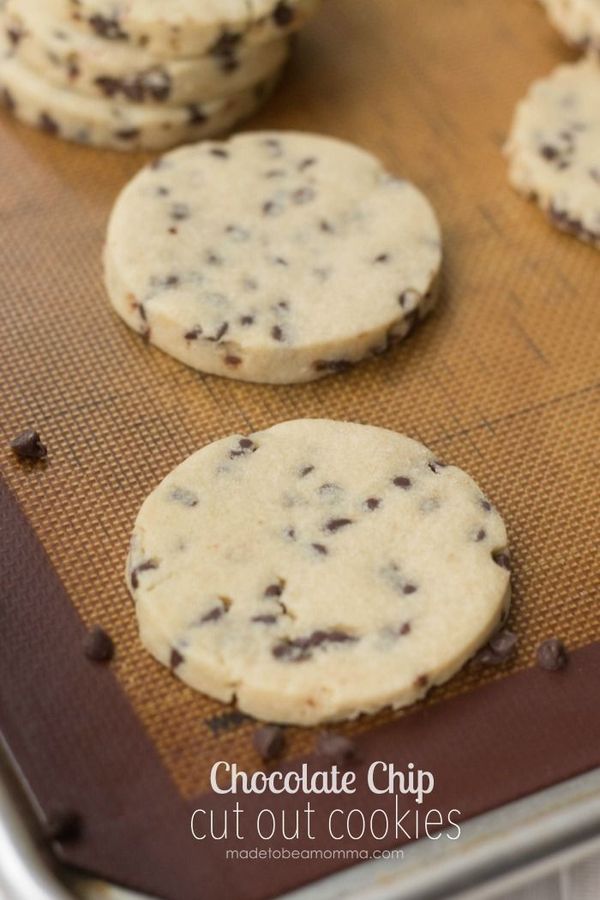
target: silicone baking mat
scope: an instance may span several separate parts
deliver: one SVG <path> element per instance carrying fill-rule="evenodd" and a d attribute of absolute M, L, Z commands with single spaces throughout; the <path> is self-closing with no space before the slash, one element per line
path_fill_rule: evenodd
<path fill-rule="evenodd" d="M 198 885 L 213 884 L 211 897 L 228 896 L 211 878 L 237 878 L 234 864 L 225 871 L 221 848 L 199 846 L 190 840 L 188 811 L 206 789 L 213 760 L 231 759 L 251 770 L 260 764 L 251 747 L 252 722 L 185 687 L 145 653 L 137 640 L 134 612 L 122 579 L 129 534 L 142 499 L 170 469 L 201 445 L 233 432 L 251 432 L 292 417 L 334 417 L 384 426 L 419 438 L 443 458 L 469 471 L 498 506 L 508 524 L 514 571 L 511 625 L 521 638 L 515 661 L 499 669 L 463 672 L 407 714 L 389 712 L 342 727 L 375 753 L 394 747 L 452 772 L 452 783 L 469 815 L 598 765 L 600 710 L 590 691 L 600 666 L 597 523 L 593 485 L 597 482 L 600 270 L 598 252 L 552 229 L 539 211 L 509 190 L 501 149 L 515 104 L 533 80 L 572 55 L 554 35 L 536 4 L 514 0 L 330 0 L 299 42 L 294 62 L 268 108 L 247 127 L 316 130 L 356 142 L 379 155 L 390 170 L 413 179 L 430 197 L 443 224 L 445 255 L 442 299 L 435 313 L 399 348 L 348 373 L 299 387 L 249 385 L 197 374 L 145 344 L 112 314 L 103 292 L 100 256 L 107 218 L 118 191 L 146 159 L 67 145 L 0 117 L 1 272 L 0 295 L 1 482 L 2 492 L 0 723 L 14 756 L 43 811 L 68 800 L 86 812 L 85 840 L 62 849 L 64 858 L 101 874 L 168 897 L 198 896 Z M 338 861 L 301 868 L 272 865 L 262 879 L 245 877 L 235 896 L 264 897 L 343 865 Z M 81 633 L 90 623 L 100 623 L 114 636 L 118 652 L 110 670 L 98 672 L 81 658 Z M 532 668 L 538 641 L 554 634 L 575 651 L 568 671 L 552 679 Z M 47 465 L 20 465 L 7 450 L 10 437 L 28 425 L 38 428 L 50 448 Z M 287 759 L 301 758 L 313 748 L 314 732 L 289 728 Z M 502 766 L 503 779 L 490 778 L 494 765 Z"/>

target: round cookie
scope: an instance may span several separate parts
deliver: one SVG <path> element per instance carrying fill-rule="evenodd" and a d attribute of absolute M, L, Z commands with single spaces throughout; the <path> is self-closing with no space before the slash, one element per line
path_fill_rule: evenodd
<path fill-rule="evenodd" d="M 309 725 L 371 713 L 386 706 L 401 707 L 421 698 L 432 686 L 446 681 L 485 643 L 507 615 L 510 596 L 506 529 L 500 517 L 469 475 L 440 461 L 423 445 L 385 429 L 328 420 L 295 420 L 246 437 L 237 434 L 204 447 L 172 471 L 144 502 L 135 523 L 126 577 L 133 595 L 142 643 L 160 661 L 191 686 L 262 720 Z"/>
<path fill-rule="evenodd" d="M 536 200 L 554 225 L 589 243 L 600 246 L 600 85 L 600 65 L 592 58 L 558 67 L 549 76 L 534 83 L 525 99 L 519 103 L 505 150 L 509 160 L 509 177 L 512 185 L 524 194 Z"/>
<path fill-rule="evenodd" d="M 96 98 L 138 103 L 163 103 L 169 106 L 181 106 L 225 98 L 248 88 L 269 78 L 283 66 L 289 56 L 289 45 L 285 39 L 257 45 L 232 45 L 226 52 L 197 58 L 160 61 L 143 49 L 124 43 L 109 41 L 67 25 L 39 10 L 37 0 L 10 0 L 6 6 L 5 29 L 8 39 L 14 44 L 16 55 L 25 65 L 55 86 Z"/>
<path fill-rule="evenodd" d="M 429 203 L 415 187 L 386 173 L 376 158 L 352 145 L 321 136 L 290 132 L 258 132 L 236 136 L 227 143 L 207 143 L 178 150 L 140 172 L 119 196 L 110 220 L 105 251 L 105 276 L 110 300 L 123 319 L 158 347 L 196 369 L 248 381 L 277 383 L 304 382 L 344 369 L 367 356 L 378 353 L 405 336 L 434 303 L 433 287 L 441 262 L 439 226 Z"/>
<path fill-rule="evenodd" d="M 552 24 L 569 43 L 581 48 L 590 48 L 600 53 L 600 0 L 539 0 L 545 8 Z"/>
<path fill-rule="evenodd" d="M 267 98 L 277 78 L 223 100 L 180 107 L 148 106 L 122 103 L 86 97 L 49 85 L 38 75 L 32 72 L 0 43 L 0 99 L 17 118 L 46 132 L 68 140 L 100 147 L 122 150 L 161 150 L 186 141 L 194 141 L 228 131 L 243 119 L 251 115 Z"/>
<path fill-rule="evenodd" d="M 316 13 L 323 0 L 200 0 L 89 0 L 44 0 L 47 12 L 114 43 L 125 43 L 144 48 L 157 57 L 165 59 L 213 54 L 218 55 L 243 42 L 260 43 L 281 38 L 298 30 Z"/>

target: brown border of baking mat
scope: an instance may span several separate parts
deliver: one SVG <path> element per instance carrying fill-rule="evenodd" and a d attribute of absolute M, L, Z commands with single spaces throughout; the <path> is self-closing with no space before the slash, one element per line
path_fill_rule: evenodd
<path fill-rule="evenodd" d="M 281 861 L 225 861 L 226 847 L 262 846 L 249 834 L 245 843 L 193 840 L 190 830 L 190 814 L 199 804 L 217 811 L 233 807 L 233 797 L 207 795 L 188 802 L 182 800 L 111 669 L 89 664 L 81 650 L 84 627 L 45 552 L 15 498 L 0 477 L 0 635 L 0 727 L 11 753 L 19 762 L 21 777 L 44 815 L 60 804 L 81 811 L 85 827 L 81 840 L 61 846 L 59 856 L 64 861 L 109 880 L 171 900 L 232 900 L 264 900 L 346 867 L 343 860 Z M 357 738 L 362 760 L 383 759 L 404 767 L 411 761 L 437 776 L 433 805 L 444 814 L 455 807 L 461 810 L 461 821 L 588 770 L 600 764 L 600 641 L 575 651 L 566 670 L 556 674 L 530 668 L 412 714 Z M 392 798 L 370 794 L 359 771 L 357 794 L 335 797 L 311 796 L 315 839 L 293 842 L 294 849 L 333 847 L 323 832 L 331 808 L 386 809 L 394 822 Z M 279 796 L 242 796 L 247 823 L 266 805 L 276 813 L 287 803 Z M 365 841 L 337 841 L 334 848 L 370 850 L 394 846 L 397 841 Z M 402 810 L 410 810 L 404 825 L 415 830 L 414 808 L 403 801 Z M 306 798 L 298 796 L 296 806 L 303 808 Z"/>

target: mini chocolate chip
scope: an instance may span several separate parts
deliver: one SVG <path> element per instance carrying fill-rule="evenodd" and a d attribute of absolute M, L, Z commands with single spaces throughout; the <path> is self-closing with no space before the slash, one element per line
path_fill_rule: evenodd
<path fill-rule="evenodd" d="M 98 14 L 89 17 L 88 21 L 95 33 L 99 36 L 109 40 L 127 40 L 128 36 L 126 32 L 123 31 L 117 18 L 111 18 Z"/>
<path fill-rule="evenodd" d="M 492 505 L 487 499 L 483 498 L 482 498 L 480 502 L 482 508 L 487 512 L 491 511 L 492 509 Z"/>
<path fill-rule="evenodd" d="M 369 510 L 374 510 L 380 507 L 382 501 L 378 498 L 372 497 L 366 500 L 366 505 Z"/>
<path fill-rule="evenodd" d="M 250 438 L 241 438 L 238 443 L 238 449 L 231 450 L 229 455 L 231 459 L 234 459 L 246 455 L 250 452 L 255 452 L 258 448 Z"/>
<path fill-rule="evenodd" d="M 518 641 L 517 635 L 507 629 L 503 629 L 493 636 L 485 647 L 484 647 L 473 657 L 473 664 L 477 667 L 481 665 L 489 665 L 493 666 L 500 665 L 507 661 L 513 654 L 516 649 Z"/>
<path fill-rule="evenodd" d="M 540 155 L 544 158 L 548 160 L 553 160 L 557 158 L 559 154 L 559 150 L 555 147 L 550 145 L 542 145 L 540 148 Z"/>
<path fill-rule="evenodd" d="M 486 537 L 486 533 L 485 529 L 481 528 L 477 533 L 475 538 L 476 542 L 480 542 L 484 540 Z"/>
<path fill-rule="evenodd" d="M 47 458 L 47 448 L 42 442 L 39 434 L 36 430 L 28 429 L 19 434 L 11 440 L 10 445 L 14 453 L 21 459 L 26 459 L 38 461 Z"/>
<path fill-rule="evenodd" d="M 383 253 L 374 258 L 374 263 L 384 263 L 388 262 L 390 258 L 388 253 Z"/>
<path fill-rule="evenodd" d="M 46 111 L 39 114 L 38 123 L 38 127 L 44 132 L 51 135 L 57 135 L 60 129 L 58 124 Z"/>
<path fill-rule="evenodd" d="M 414 686 L 419 688 L 423 688 L 427 686 L 429 682 L 429 678 L 427 674 L 420 674 L 414 682 Z"/>
<path fill-rule="evenodd" d="M 264 594 L 265 597 L 279 597 L 283 592 L 283 588 L 284 586 L 282 582 L 278 583 L 272 583 L 265 589 Z"/>
<path fill-rule="evenodd" d="M 86 657 L 91 660 L 97 662 L 105 662 L 111 660 L 114 654 L 114 644 L 109 634 L 101 627 L 96 625 L 92 627 L 85 637 L 83 646 Z"/>
<path fill-rule="evenodd" d="M 411 583 L 407 583 L 403 586 L 402 590 L 402 594 L 409 595 L 414 593 L 418 590 L 417 586 Z"/>
<path fill-rule="evenodd" d="M 16 102 L 11 92 L 7 88 L 3 88 L 1 94 L 3 104 L 10 112 L 14 112 L 16 108 Z"/>
<path fill-rule="evenodd" d="M 153 570 L 158 568 L 158 563 L 154 560 L 150 559 L 143 562 L 136 566 L 131 572 L 130 577 L 132 586 L 135 590 L 139 585 L 139 580 L 138 575 L 142 572 Z"/>
<path fill-rule="evenodd" d="M 315 747 L 315 751 L 317 755 L 339 765 L 346 765 L 358 762 L 360 758 L 356 742 L 350 738 L 330 731 L 324 731 L 319 734 Z"/>
<path fill-rule="evenodd" d="M 199 336 L 201 336 L 203 332 L 202 326 L 195 326 L 194 328 L 186 332 L 184 335 L 185 340 L 190 341 L 197 340 Z"/>
<path fill-rule="evenodd" d="M 322 544 L 317 543 L 313 543 L 312 546 L 315 551 L 321 555 L 327 555 L 328 551 L 327 547 Z"/>
<path fill-rule="evenodd" d="M 176 487 L 169 492 L 169 499 L 184 506 L 192 508 L 198 505 L 198 497 L 194 492 L 186 488 Z"/>
<path fill-rule="evenodd" d="M 399 630 L 399 634 L 403 636 L 408 634 L 411 630 L 411 626 L 410 622 L 406 622 L 404 623 L 403 623 Z"/>
<path fill-rule="evenodd" d="M 317 360 L 313 363 L 313 367 L 317 372 L 326 371 L 336 373 L 344 372 L 352 368 L 354 364 L 350 360 L 339 359 L 337 360 Z"/>
<path fill-rule="evenodd" d="M 184 662 L 184 657 L 177 649 L 173 648 L 170 655 L 170 666 L 171 670 L 174 670 Z"/>
<path fill-rule="evenodd" d="M 319 224 L 320 230 L 323 232 L 327 233 L 331 233 L 335 232 L 333 227 L 329 222 L 325 220 L 321 220 Z"/>
<path fill-rule="evenodd" d="M 331 533 L 335 533 L 342 528 L 354 523 L 351 519 L 346 518 L 330 519 L 325 525 L 324 530 Z"/>
<path fill-rule="evenodd" d="M 208 117 L 199 104 L 192 104 L 187 107 L 188 111 L 188 123 L 191 125 L 201 125 L 206 123 Z"/>
<path fill-rule="evenodd" d="M 286 639 L 275 645 L 272 649 L 273 656 L 278 659 L 287 658 L 294 662 L 305 661 L 311 657 L 311 650 L 330 643 L 336 644 L 357 641 L 358 638 L 338 629 L 327 631 L 317 630 L 305 637 L 300 637 L 293 639 Z"/>
<path fill-rule="evenodd" d="M 283 729 L 277 725 L 266 725 L 255 729 L 253 736 L 253 747 L 264 762 L 268 762 L 282 755 L 285 746 L 285 735 Z"/>
<path fill-rule="evenodd" d="M 24 33 L 22 30 L 17 27 L 8 26 L 6 29 L 6 33 L 10 43 L 14 47 L 18 45 L 22 38 Z"/>
<path fill-rule="evenodd" d="M 492 553 L 492 558 L 495 563 L 510 572 L 510 555 L 506 552 L 498 552 L 493 554 Z"/>
<path fill-rule="evenodd" d="M 538 646 L 536 656 L 538 665 L 543 669 L 549 671 L 557 671 L 562 669 L 568 664 L 568 655 L 567 650 L 564 644 L 560 639 L 555 638 L 551 638 L 544 641 Z"/>
<path fill-rule="evenodd" d="M 205 720 L 207 726 L 214 735 L 234 729 L 248 720 L 247 716 L 237 710 L 233 710 L 225 713 L 213 716 Z"/>
<path fill-rule="evenodd" d="M 405 476 L 398 476 L 393 479 L 393 484 L 397 487 L 404 489 L 409 489 L 412 483 L 410 478 Z"/>
<path fill-rule="evenodd" d="M 272 614 L 265 614 L 263 615 L 259 615 L 252 617 L 251 622 L 267 624 L 269 625 L 277 623 L 277 616 Z"/>
<path fill-rule="evenodd" d="M 209 49 L 208 54 L 218 57 L 229 57 L 232 52 L 238 45 L 242 37 L 239 33 L 223 30 L 217 40 Z"/>
<path fill-rule="evenodd" d="M 120 129 L 114 132 L 114 135 L 117 139 L 126 141 L 133 140 L 140 135 L 140 129 L 135 127 L 126 128 Z"/>
<path fill-rule="evenodd" d="M 209 153 L 214 156 L 221 159 L 229 159 L 229 153 L 226 149 L 219 147 L 211 147 Z"/>
<path fill-rule="evenodd" d="M 279 0 L 272 14 L 273 19 L 276 25 L 283 28 L 291 24 L 294 19 L 295 15 L 294 9 L 284 0 Z"/>
<path fill-rule="evenodd" d="M 313 465 L 309 465 L 307 466 L 306 466 L 301 469 L 299 474 L 302 479 L 315 470 L 315 466 Z"/>
<path fill-rule="evenodd" d="M 225 364 L 231 367 L 236 367 L 242 364 L 242 359 L 239 357 L 234 355 L 228 354 L 230 355 L 225 356 L 224 360 Z"/>
<path fill-rule="evenodd" d="M 201 624 L 209 622 L 217 621 L 223 617 L 225 611 L 222 606 L 216 606 L 203 616 L 199 620 Z"/>
<path fill-rule="evenodd" d="M 242 326 L 249 326 L 253 324 L 255 320 L 253 315 L 244 315 L 242 316 L 241 316 L 239 321 Z"/>
<path fill-rule="evenodd" d="M 74 841 L 78 840 L 81 836 L 83 828 L 83 821 L 81 816 L 76 810 L 66 807 L 55 807 L 50 810 L 44 824 L 44 831 L 46 838 L 50 841 L 56 841 L 61 843 Z"/>
<path fill-rule="evenodd" d="M 182 221 L 190 218 L 191 212 L 189 206 L 186 204 L 181 202 L 177 202 L 172 205 L 170 213 L 170 217 L 175 221 Z"/>
<path fill-rule="evenodd" d="M 429 469 L 435 474 L 439 474 L 440 470 L 447 467 L 446 463 L 440 460 L 436 459 L 429 463 L 428 464 Z"/>
<path fill-rule="evenodd" d="M 311 167 L 317 163 L 317 159 L 313 157 L 309 157 L 302 160 L 298 165 L 298 170 L 303 171 L 308 168 Z"/>

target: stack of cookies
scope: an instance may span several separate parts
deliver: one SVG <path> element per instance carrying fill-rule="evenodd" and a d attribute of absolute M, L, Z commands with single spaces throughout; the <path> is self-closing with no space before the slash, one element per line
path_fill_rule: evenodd
<path fill-rule="evenodd" d="M 122 150 L 160 150 L 188 141 L 196 141 L 228 131 L 253 112 L 267 99 L 289 55 L 291 37 L 316 11 L 322 0 L 0 0 L 0 12 L 4 26 L 0 44 L 0 88 L 5 104 L 22 121 L 69 140 Z"/>

